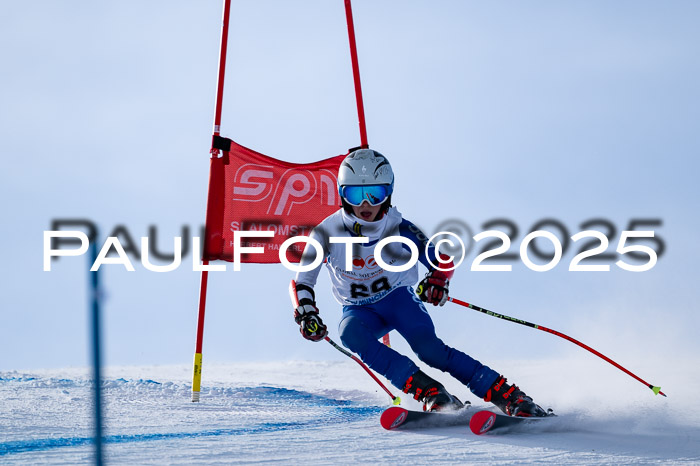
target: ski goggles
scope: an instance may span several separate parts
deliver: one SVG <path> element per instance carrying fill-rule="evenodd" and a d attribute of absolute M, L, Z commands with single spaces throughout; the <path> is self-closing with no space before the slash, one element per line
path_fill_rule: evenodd
<path fill-rule="evenodd" d="M 341 186 L 339 192 L 341 197 L 349 204 L 355 206 L 360 206 L 365 200 L 372 206 L 376 206 L 384 203 L 391 193 L 391 185 L 348 185 L 346 186 Z"/>

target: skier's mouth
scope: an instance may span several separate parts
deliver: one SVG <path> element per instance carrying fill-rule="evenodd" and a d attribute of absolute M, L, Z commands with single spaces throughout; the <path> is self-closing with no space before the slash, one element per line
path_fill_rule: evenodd
<path fill-rule="evenodd" d="M 363 211 L 359 213 L 363 219 L 368 220 L 371 218 L 372 214 L 372 212 Z"/>

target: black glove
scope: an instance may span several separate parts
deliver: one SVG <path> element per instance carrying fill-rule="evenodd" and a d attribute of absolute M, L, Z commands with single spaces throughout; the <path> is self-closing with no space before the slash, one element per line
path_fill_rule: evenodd
<path fill-rule="evenodd" d="M 301 301 L 307 303 L 301 304 L 295 310 L 294 316 L 296 323 L 300 325 L 300 332 L 305 339 L 316 342 L 325 338 L 327 334 L 327 326 L 322 321 L 319 315 L 319 311 L 311 300 L 305 299 Z"/>
<path fill-rule="evenodd" d="M 445 273 L 439 270 L 435 270 L 428 273 L 424 279 L 419 284 L 416 290 L 416 292 L 421 301 L 430 303 L 436 306 L 443 306 L 447 302 L 448 296 L 449 279 Z"/>

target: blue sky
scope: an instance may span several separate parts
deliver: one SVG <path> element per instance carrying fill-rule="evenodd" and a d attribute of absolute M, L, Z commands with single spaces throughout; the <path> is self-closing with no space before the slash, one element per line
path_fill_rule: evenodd
<path fill-rule="evenodd" d="M 655 268 L 648 272 L 573 273 L 566 269 L 579 245 L 572 246 L 554 271 L 538 273 L 513 260 L 513 272 L 470 272 L 476 247 L 452 280 L 452 295 L 490 309 L 555 328 L 625 361 L 653 357 L 663 360 L 698 351 L 698 255 L 697 172 L 700 64 L 697 55 L 696 2 L 520 2 L 516 4 L 471 2 L 373 2 L 356 0 L 353 5 L 370 145 L 390 158 L 396 174 L 395 206 L 430 234 L 441 221 L 455 217 L 467 223 L 476 235 L 490 219 L 507 218 L 520 227 L 511 252 L 534 224 L 545 218 L 558 219 L 573 236 L 589 219 L 607 218 L 619 234 L 610 240 L 610 252 L 632 219 L 661 219 L 657 232 L 667 247 Z M 4 209 L 0 309 L 1 370 L 87 365 L 87 260 L 63 257 L 50 272 L 42 272 L 42 233 L 57 218 L 89 218 L 106 234 L 124 224 L 136 240 L 156 224 L 162 251 L 185 224 L 196 230 L 204 221 L 221 18 L 221 2 L 33 2 L 10 4 L 0 19 L 1 58 L 0 114 L 1 192 Z M 295 162 L 311 161 L 342 153 L 359 142 L 343 2 L 233 2 L 222 134 L 267 155 Z M 138 265 L 132 274 L 115 265 L 104 267 L 106 363 L 111 364 L 188 364 L 193 355 L 199 276 L 188 267 L 190 255 L 178 272 L 155 274 Z M 204 350 L 206 361 L 329 359 L 341 357 L 329 348 L 302 341 L 293 321 L 286 288 L 292 274 L 280 265 L 245 265 L 238 274 L 230 270 L 211 277 Z M 542 358 L 580 350 L 550 336 L 448 305 L 432 313 L 441 337 L 482 360 L 507 343 L 517 358 Z M 319 305 L 334 334 L 341 309 L 332 299 L 324 271 L 318 287 Z"/>

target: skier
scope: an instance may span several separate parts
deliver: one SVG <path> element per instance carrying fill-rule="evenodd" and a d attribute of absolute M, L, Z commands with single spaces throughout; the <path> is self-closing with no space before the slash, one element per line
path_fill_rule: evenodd
<path fill-rule="evenodd" d="M 454 272 L 440 270 L 429 263 L 439 264 L 432 245 L 425 251 L 427 238 L 415 225 L 404 219 L 397 209 L 391 206 L 394 177 L 390 163 L 381 153 L 368 149 L 358 149 L 349 154 L 341 164 L 338 175 L 338 188 L 343 207 L 329 216 L 309 235 L 321 243 L 331 279 L 334 297 L 344 308 L 338 330 L 342 343 L 361 358 L 367 366 L 386 377 L 391 383 L 423 404 L 423 409 L 429 411 L 462 408 L 461 401 L 449 393 L 442 384 L 422 372 L 412 360 L 377 340 L 393 329 L 403 336 L 419 359 L 426 364 L 448 373 L 464 384 L 478 397 L 491 402 L 508 415 L 519 416 L 543 416 L 546 412 L 515 385 L 509 385 L 503 376 L 464 353 L 447 345 L 436 336 L 434 325 L 423 303 L 442 306 L 447 301 L 449 281 Z M 387 271 L 378 265 L 373 255 L 377 241 L 390 236 L 402 236 L 415 243 L 420 253 L 419 261 L 429 270 L 414 292 L 412 287 L 418 280 L 417 264 L 403 273 Z M 296 288 L 299 304 L 294 315 L 303 337 L 312 341 L 321 341 L 328 333 L 316 306 L 314 288 L 320 270 L 320 265 L 313 270 L 297 273 Z M 407 247 L 399 242 L 391 242 L 382 249 L 382 257 L 388 265 L 403 265 L 411 257 Z M 346 270 L 346 244 L 329 241 L 333 237 L 367 238 L 368 242 L 352 245 L 352 270 Z M 312 262 L 317 252 L 308 243 L 301 260 L 302 266 Z M 440 268 L 447 269 L 453 264 L 449 263 Z"/>

